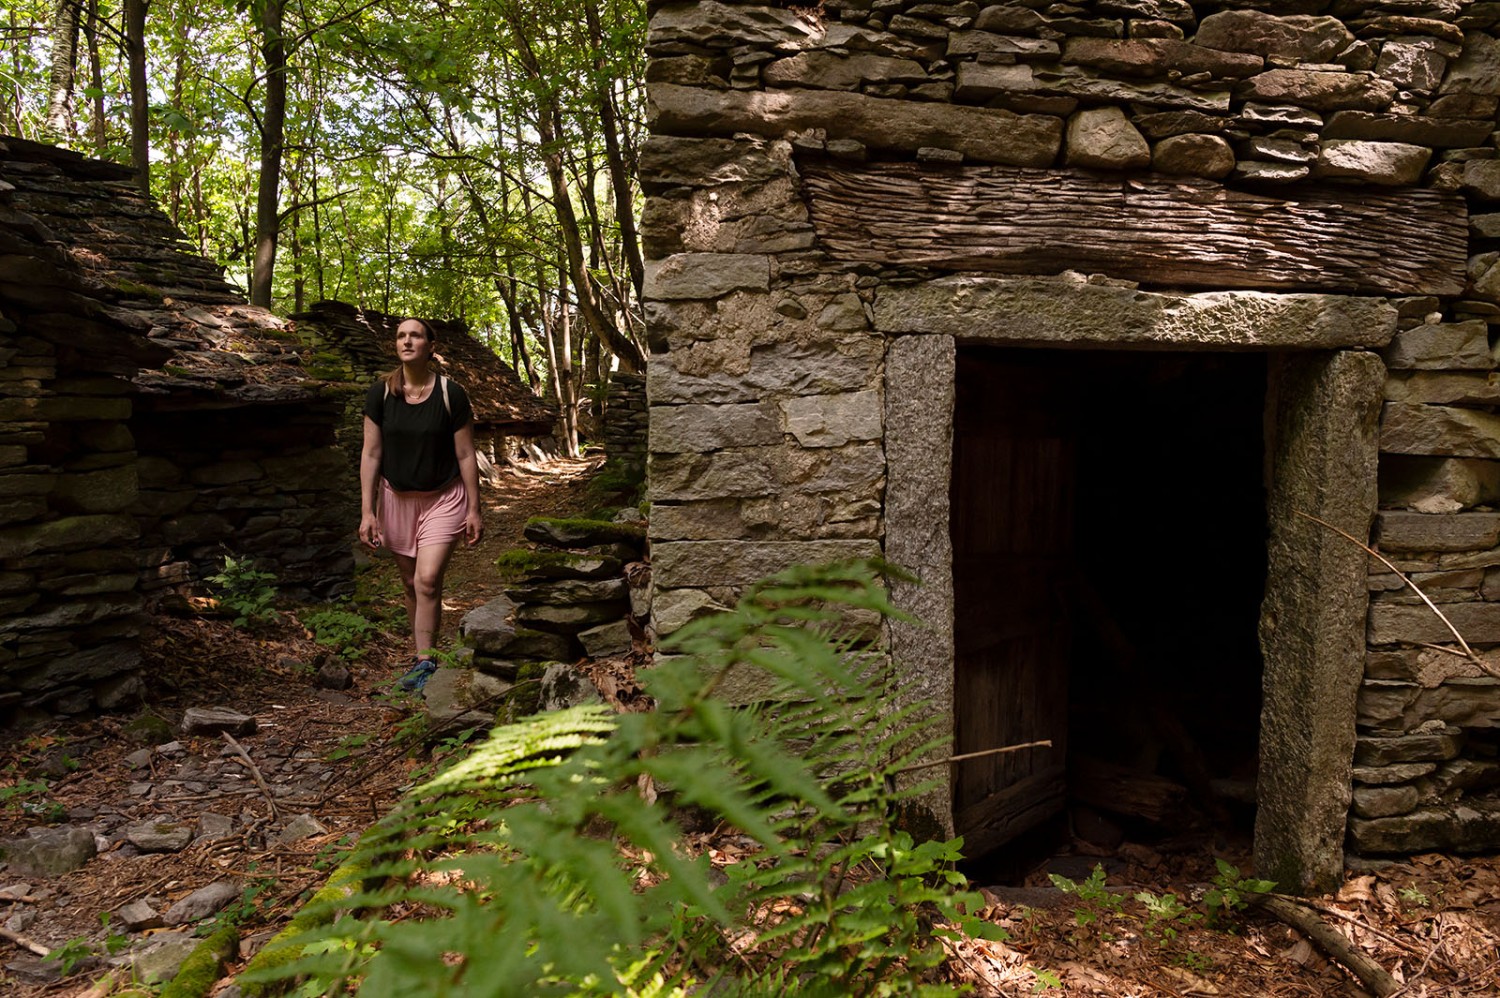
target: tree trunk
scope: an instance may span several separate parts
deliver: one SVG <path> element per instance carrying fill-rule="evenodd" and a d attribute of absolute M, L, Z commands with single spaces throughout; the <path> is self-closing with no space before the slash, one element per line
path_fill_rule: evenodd
<path fill-rule="evenodd" d="M 592 280 L 586 269 L 580 227 L 572 203 L 571 186 L 568 181 L 558 138 L 562 130 L 562 120 L 555 93 L 539 94 L 538 114 L 535 122 L 543 161 L 552 190 L 553 207 L 561 232 L 568 270 L 585 323 L 620 361 L 622 368 L 631 373 L 644 372 L 646 360 L 641 349 L 627 331 L 619 329 L 604 312 L 598 301 Z M 526 36 L 519 11 L 513 6 L 508 8 L 511 14 L 511 26 L 518 42 L 518 56 L 531 79 L 538 83 L 545 82 L 545 77 Z"/>
<path fill-rule="evenodd" d="M 260 164 L 256 198 L 255 247 L 251 278 L 250 303 L 269 308 L 272 300 L 272 287 L 279 229 L 278 204 L 280 175 L 284 143 L 286 103 L 286 54 L 283 34 L 284 0 L 260 0 L 259 6 L 262 17 L 261 44 L 266 76 L 266 95 L 260 135 Z"/>
<path fill-rule="evenodd" d="M 621 249 L 634 291 L 634 300 L 639 301 L 643 287 L 644 269 L 639 238 L 635 225 L 633 200 L 631 193 L 632 164 L 628 164 L 620 143 L 618 114 L 608 74 L 599 73 L 594 95 L 599 113 L 607 165 L 614 201 L 616 221 L 619 228 Z M 591 43 L 597 52 L 596 66 L 603 67 L 603 42 L 595 0 L 583 4 Z M 622 309 L 628 308 L 628 302 L 621 301 Z"/>
<path fill-rule="evenodd" d="M 96 158 L 105 159 L 108 148 L 102 73 L 98 36 L 98 0 L 89 0 L 83 30 L 88 52 L 90 115 L 90 130 Z"/>
<path fill-rule="evenodd" d="M 72 101 L 75 79 L 79 25 L 82 0 L 57 0 L 54 9 L 48 107 L 44 130 L 55 138 L 66 139 L 73 137 L 73 116 Z"/>
<path fill-rule="evenodd" d="M 150 162 L 149 95 L 147 87 L 146 52 L 144 36 L 144 27 L 149 0 L 125 0 L 124 11 L 130 96 L 131 155 L 132 165 L 136 172 L 136 184 L 143 193 L 150 194 Z"/>

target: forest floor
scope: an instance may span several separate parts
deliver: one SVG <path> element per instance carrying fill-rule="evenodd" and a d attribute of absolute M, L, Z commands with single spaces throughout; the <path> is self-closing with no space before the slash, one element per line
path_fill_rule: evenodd
<path fill-rule="evenodd" d="M 379 626 L 351 667 L 353 686 L 340 692 L 316 686 L 311 665 L 327 654 L 298 619 L 320 608 L 289 608 L 278 621 L 255 629 L 237 628 L 222 616 L 180 610 L 154 616 L 146 641 L 153 713 L 164 721 L 153 739 L 119 716 L 75 721 L 0 738 L 0 837 L 16 836 L 46 820 L 101 830 L 101 853 L 78 870 L 55 878 L 24 878 L 0 871 L 0 993 L 13 998 L 108 995 L 109 949 L 135 954 L 152 945 L 185 947 L 230 919 L 242 932 L 240 967 L 322 883 L 360 833 L 460 745 L 423 738 L 422 699 L 394 689 L 406 649 L 398 578 L 388 558 L 362 569 L 353 608 Z M 962 940 L 949 946 L 943 976 L 990 996 L 1352 996 L 1365 993 L 1301 933 L 1255 908 L 1228 913 L 1217 928 L 1203 922 L 1203 892 L 1224 878 L 1216 858 L 1248 870 L 1245 837 L 1207 831 L 1102 850 L 1063 835 L 1050 854 L 1017 871 L 1011 886 L 987 885 L 983 917 L 1004 927 L 1008 941 Z M 1400 981 L 1402 997 L 1500 995 L 1500 858 L 1427 855 L 1352 875 L 1339 894 L 1312 900 L 1316 915 Z M 486 538 L 479 548 L 455 553 L 445 594 L 445 632 L 499 590 L 493 557 L 518 543 L 528 517 L 577 515 L 590 505 L 586 487 L 597 461 L 505 470 L 503 484 L 485 491 Z M 124 912 L 137 901 L 162 914 L 209 885 L 225 885 L 237 898 L 215 916 L 170 927 L 126 928 Z M 255 717 L 258 731 L 237 741 L 175 734 L 184 709 L 226 707 Z M 122 832 L 140 822 L 196 828 L 192 842 L 175 852 L 142 852 Z M 281 830 L 303 813 L 316 820 L 293 838 Z M 1079 888 L 1059 891 L 1046 872 L 1064 872 Z M 1086 881 L 1095 862 L 1110 871 L 1103 888 Z"/>

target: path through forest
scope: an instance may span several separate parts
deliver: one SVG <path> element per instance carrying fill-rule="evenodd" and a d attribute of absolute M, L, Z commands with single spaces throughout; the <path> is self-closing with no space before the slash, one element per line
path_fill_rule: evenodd
<path fill-rule="evenodd" d="M 398 581 L 390 560 L 377 559 L 361 574 L 354 608 L 383 628 L 350 666 L 354 685 L 345 691 L 317 686 L 313 667 L 326 652 L 296 620 L 323 608 L 297 608 L 261 629 L 236 628 L 223 617 L 184 610 L 156 615 L 146 641 L 155 727 L 119 715 L 42 727 L 0 746 L 0 837 L 16 836 L 29 827 L 88 829 L 100 851 L 79 870 L 54 878 L 0 874 L 0 993 L 18 998 L 109 993 L 96 985 L 117 958 L 170 965 L 225 919 L 239 922 L 244 958 L 275 933 L 324 880 L 354 839 L 456 744 L 426 749 L 420 700 L 393 690 L 404 651 Z M 962 941 L 951 946 L 944 975 L 982 995 L 1350 996 L 1363 993 L 1300 933 L 1256 911 L 1233 913 L 1217 928 L 1198 917 L 1219 856 L 1244 867 L 1248 840 L 1201 828 L 1172 839 L 1127 842 L 1109 851 L 1064 838 L 1060 855 L 1031 869 L 1022 886 L 987 888 L 985 916 L 1007 929 L 1008 942 Z M 1427 856 L 1356 874 L 1337 896 L 1317 900 L 1317 914 L 1404 982 L 1403 996 L 1500 995 L 1500 859 Z M 499 591 L 493 558 L 518 543 L 527 517 L 585 512 L 592 462 L 556 462 L 544 468 L 506 470 L 500 486 L 486 489 L 486 541 L 454 557 L 445 600 L 445 631 L 452 632 L 462 614 Z M 255 718 L 256 731 L 234 738 L 183 735 L 177 727 L 192 707 L 224 707 Z M 1045 870 L 1064 870 L 1080 884 L 1096 862 L 1110 873 L 1106 887 L 1072 893 L 1056 890 Z M 47 961 L 27 947 L 67 956 Z"/>

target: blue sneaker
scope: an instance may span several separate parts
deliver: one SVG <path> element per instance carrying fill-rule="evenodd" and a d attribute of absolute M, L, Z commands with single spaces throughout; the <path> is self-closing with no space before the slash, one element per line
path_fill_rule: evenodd
<path fill-rule="evenodd" d="M 398 680 L 398 685 L 405 691 L 421 691 L 430 677 L 436 672 L 438 667 L 436 662 L 430 659 L 418 659 L 411 669 Z"/>

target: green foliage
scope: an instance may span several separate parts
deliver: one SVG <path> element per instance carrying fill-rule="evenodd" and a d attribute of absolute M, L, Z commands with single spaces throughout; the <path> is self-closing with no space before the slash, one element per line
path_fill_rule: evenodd
<path fill-rule="evenodd" d="M 19 778 L 0 787 L 0 807 L 9 813 L 32 814 L 46 813 L 54 804 L 46 798 L 50 788 L 46 781 Z"/>
<path fill-rule="evenodd" d="M 673 656 L 641 675 L 658 708 L 619 716 L 595 704 L 495 727 L 484 745 L 413 791 L 391 815 L 366 833 L 355 853 L 369 888 L 307 915 L 321 926 L 283 943 L 299 955 L 241 978 L 258 988 L 304 975 L 311 986 L 342 987 L 346 981 L 371 994 L 672 994 L 677 987 L 719 995 L 932 995 L 950 993 L 925 977 L 944 958 L 939 938 L 957 929 L 993 936 L 999 931 L 964 914 L 982 904 L 953 868 L 961 842 L 916 842 L 889 819 L 922 785 L 904 786 L 903 768 L 941 744 L 908 708 L 894 708 L 883 657 L 859 644 L 872 615 L 894 613 L 876 579 L 877 566 L 861 565 L 791 570 L 758 586 L 731 612 L 693 624 L 674 636 Z M 720 869 L 688 847 L 690 826 L 735 829 L 740 856 Z M 764 706 L 731 707 L 715 691 L 754 687 L 764 690 Z M 393 917 L 422 904 L 431 918 Z"/>
<path fill-rule="evenodd" d="M 86 937 L 81 936 L 72 938 L 50 951 L 43 957 L 43 961 L 58 964 L 61 976 L 65 977 L 70 976 L 77 967 L 97 955 L 97 949 Z"/>
<path fill-rule="evenodd" d="M 1398 889 L 1398 896 L 1405 904 L 1416 907 L 1428 907 L 1431 903 L 1430 898 L 1413 884 Z"/>
<path fill-rule="evenodd" d="M 1188 927 L 1202 920 L 1204 915 L 1190 909 L 1171 892 L 1159 896 L 1147 891 L 1140 891 L 1133 896 L 1143 905 L 1146 911 L 1145 935 L 1164 947 L 1177 938 L 1180 927 Z"/>
<path fill-rule="evenodd" d="M 1124 898 L 1105 889 L 1107 875 L 1101 864 L 1097 864 L 1085 881 L 1077 882 L 1058 874 L 1048 874 L 1049 878 L 1056 888 L 1065 893 L 1076 895 L 1084 905 L 1075 911 L 1075 921 L 1081 928 L 1098 920 L 1099 916 L 1105 913 L 1114 914 L 1120 912 Z"/>
<path fill-rule="evenodd" d="M 354 661 L 362 655 L 366 644 L 377 632 L 375 625 L 359 613 L 338 606 L 331 606 L 323 609 L 301 613 L 299 618 L 304 627 L 311 631 L 315 642 L 332 649 L 345 660 Z"/>
<path fill-rule="evenodd" d="M 1213 879 L 1214 886 L 1204 894 L 1204 904 L 1207 909 L 1208 924 L 1222 928 L 1234 913 L 1244 910 L 1249 905 L 1245 896 L 1272 892 L 1276 886 L 1275 882 L 1241 877 L 1239 869 L 1221 858 L 1215 858 L 1217 871 Z"/>
<path fill-rule="evenodd" d="M 586 494 L 592 505 L 601 509 L 616 509 L 626 506 L 634 506 L 641 500 L 645 482 L 645 467 L 638 464 L 629 464 L 617 458 L 609 457 L 601 469 L 589 482 L 586 489 Z"/>
<path fill-rule="evenodd" d="M 1036 979 L 1032 991 L 1041 992 L 1055 988 L 1062 988 L 1062 981 L 1058 974 L 1049 970 L 1032 968 L 1031 971 Z"/>
<path fill-rule="evenodd" d="M 271 573 L 256 570 L 250 558 L 236 558 L 231 555 L 226 555 L 220 572 L 206 579 L 215 587 L 218 604 L 234 616 L 234 626 L 239 627 L 259 625 L 275 619 L 277 614 L 272 605 L 276 597 L 274 586 L 275 576 Z"/>

